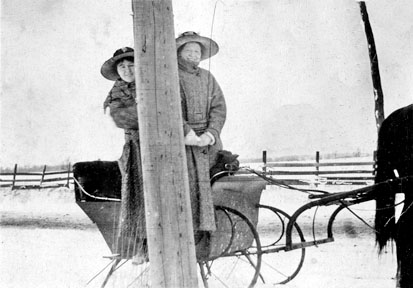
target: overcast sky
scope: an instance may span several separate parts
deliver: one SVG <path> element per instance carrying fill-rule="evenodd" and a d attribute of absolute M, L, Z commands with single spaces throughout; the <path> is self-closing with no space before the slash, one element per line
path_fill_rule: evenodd
<path fill-rule="evenodd" d="M 173 2 L 175 35 L 190 30 L 212 38 L 218 42 L 221 51 L 202 66 L 210 69 L 223 89 L 228 107 L 228 117 L 222 135 L 225 148 L 246 158 L 259 158 L 262 150 L 269 150 L 269 157 L 285 155 L 339 152 L 373 152 L 376 144 L 373 92 L 366 39 L 357 2 L 352 0 L 270 0 L 240 1 L 230 0 L 208 1 L 181 0 Z M 17 164 L 58 164 L 69 161 L 116 160 L 122 154 L 123 134 L 103 112 L 102 104 L 113 83 L 100 76 L 100 67 L 119 47 L 133 46 L 131 0 L 1 0 L 1 144 L 0 163 L 3 168 Z M 383 88 L 386 116 L 397 108 L 413 103 L 413 0 L 376 0 L 366 2 L 376 42 Z M 215 18 L 212 28 L 213 8 L 217 2 Z"/>

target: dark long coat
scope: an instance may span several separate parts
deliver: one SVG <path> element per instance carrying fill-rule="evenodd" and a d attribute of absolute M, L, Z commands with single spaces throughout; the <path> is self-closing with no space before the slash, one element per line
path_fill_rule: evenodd
<path fill-rule="evenodd" d="M 215 222 L 209 171 L 212 166 L 216 164 L 218 151 L 223 149 L 220 135 L 226 119 L 226 105 L 223 93 L 218 83 L 210 72 L 199 67 L 190 65 L 179 58 L 179 72 L 180 90 L 182 105 L 182 110 L 184 125 L 184 135 L 188 134 L 191 129 L 199 136 L 206 132 L 211 133 L 215 139 L 215 144 L 203 147 L 193 146 L 186 146 L 186 154 L 188 166 L 188 171 L 193 220 L 195 230 L 206 231 L 215 231 Z"/>

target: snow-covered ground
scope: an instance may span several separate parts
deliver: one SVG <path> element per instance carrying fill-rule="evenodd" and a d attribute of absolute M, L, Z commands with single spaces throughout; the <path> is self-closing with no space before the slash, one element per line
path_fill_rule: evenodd
<path fill-rule="evenodd" d="M 17 191 L 1 190 L 0 205 L 1 220 L 0 225 L 0 287 L 100 287 L 104 274 L 100 275 L 87 286 L 88 281 L 110 262 L 103 257 L 111 253 L 96 227 L 83 213 L 75 203 L 73 193 L 67 189 L 61 188 L 52 190 L 23 190 Z M 391 252 L 378 256 L 376 251 L 373 232 L 348 212 L 344 211 L 336 219 L 334 227 L 335 242 L 306 248 L 306 257 L 303 267 L 297 277 L 288 283 L 276 287 L 294 288 L 327 287 L 344 288 L 371 287 L 380 288 L 395 287 L 393 278 L 396 266 L 395 257 Z M 307 196 L 301 193 L 282 189 L 271 186 L 263 192 L 261 203 L 278 207 L 290 213 L 308 201 Z M 374 203 L 370 202 L 354 206 L 354 211 L 369 223 L 373 224 L 374 210 Z M 300 223 L 308 240 L 312 238 L 311 227 L 314 210 L 302 216 Z M 317 212 L 317 223 L 322 223 L 336 206 L 320 208 Z M 322 236 L 324 230 L 317 224 L 316 236 Z M 272 287 L 274 285 L 259 283 L 254 287 Z M 237 271 L 241 280 L 245 271 Z M 351 187 L 340 187 L 340 190 L 351 190 Z M 238 286 L 229 284 L 229 287 L 234 288 Z M 116 287 L 113 284 L 107 287 Z"/>

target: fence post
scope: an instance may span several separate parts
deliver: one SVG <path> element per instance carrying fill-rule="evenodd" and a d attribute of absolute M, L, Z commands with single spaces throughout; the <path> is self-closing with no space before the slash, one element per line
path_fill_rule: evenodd
<path fill-rule="evenodd" d="M 316 151 L 316 172 L 315 174 L 317 178 L 319 175 L 319 170 L 320 156 L 320 152 L 318 151 Z M 318 183 L 315 183 L 315 187 L 318 187 Z"/>
<path fill-rule="evenodd" d="M 267 171 L 266 167 L 267 163 L 267 152 L 265 149 L 262 153 L 262 160 L 264 165 L 262 169 L 264 174 L 265 175 Z"/>
<path fill-rule="evenodd" d="M 45 164 L 43 170 L 39 185 L 39 189 L 41 188 L 40 185 L 41 186 L 45 176 L 46 169 L 46 165 Z"/>
<path fill-rule="evenodd" d="M 16 178 L 17 170 L 17 164 L 15 164 L 13 176 L 13 180 L 11 190 L 14 190 Z"/>
<path fill-rule="evenodd" d="M 67 182 L 66 187 L 69 188 L 70 180 L 71 165 L 70 161 L 68 164 L 68 169 Z"/>
<path fill-rule="evenodd" d="M 316 171 L 315 175 L 318 176 L 319 176 L 319 172 L 318 174 L 319 170 L 320 156 L 320 155 L 319 151 L 316 151 Z"/>

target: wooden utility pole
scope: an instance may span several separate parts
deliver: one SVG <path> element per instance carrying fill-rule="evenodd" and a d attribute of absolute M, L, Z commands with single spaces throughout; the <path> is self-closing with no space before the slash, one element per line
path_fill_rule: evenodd
<path fill-rule="evenodd" d="M 381 81 L 380 77 L 378 60 L 374 38 L 373 32 L 370 23 L 365 1 L 359 2 L 360 10 L 362 18 L 367 39 L 370 60 L 371 66 L 371 70 L 373 85 L 374 92 L 375 110 L 375 115 L 376 121 L 377 131 L 380 129 L 381 125 L 384 120 L 383 93 L 381 85 Z"/>
<path fill-rule="evenodd" d="M 132 0 L 134 32 L 136 90 L 137 96 L 140 140 L 144 188 L 146 222 L 152 287 L 185 287 L 192 288 L 198 286 L 197 275 L 197 270 L 187 170 L 179 89 L 179 84 L 172 4 L 172 0 Z"/>

